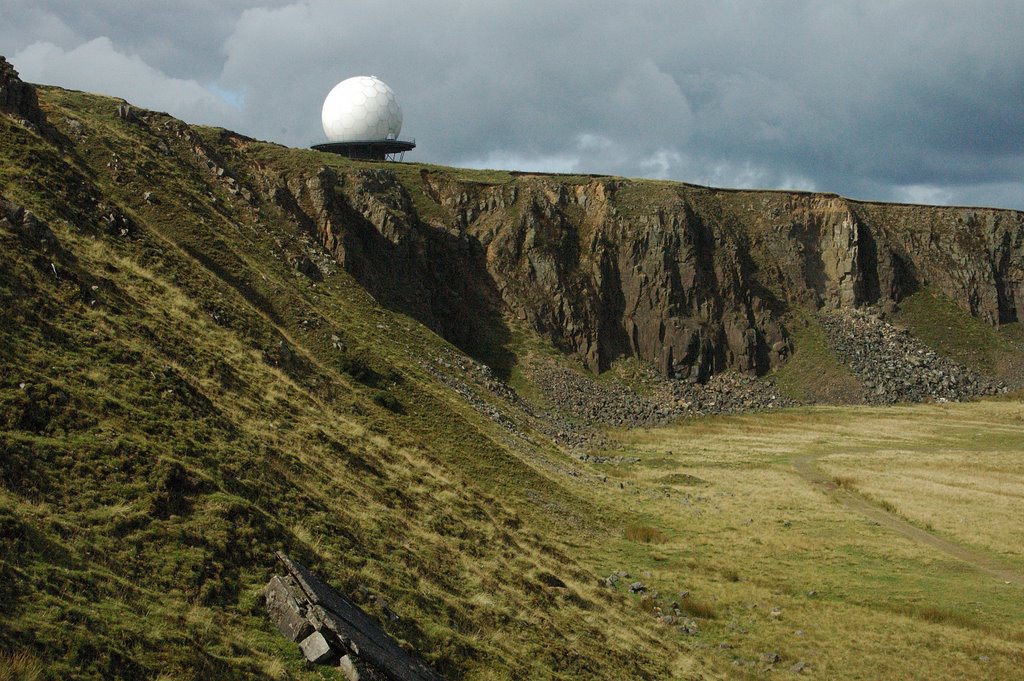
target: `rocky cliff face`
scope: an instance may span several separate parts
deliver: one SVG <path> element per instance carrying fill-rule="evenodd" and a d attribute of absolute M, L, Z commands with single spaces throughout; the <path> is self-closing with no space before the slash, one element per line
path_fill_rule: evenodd
<path fill-rule="evenodd" d="M 150 128 L 164 153 L 184 138 L 196 157 L 192 159 L 250 208 L 275 210 L 317 241 L 380 301 L 408 313 L 500 372 L 512 360 L 507 348 L 513 326 L 527 325 L 598 373 L 622 356 L 636 356 L 653 363 L 666 376 L 701 382 L 726 368 L 759 375 L 785 362 L 793 348 L 786 325 L 793 310 L 837 309 L 876 305 L 887 311 L 923 285 L 946 296 L 992 326 L 1024 317 L 1024 214 L 1015 211 L 863 203 L 823 194 L 718 190 L 674 183 L 602 177 L 473 172 L 433 167 L 355 163 L 312 152 L 293 152 L 302 162 L 266 160 L 267 145 L 225 131 L 214 141 L 180 122 L 169 120 Z M 21 82 L 13 68 L 0 57 L 0 109 L 56 136 L 61 133 L 47 124 L 33 87 Z M 296 269 L 315 277 L 317 265 L 299 256 Z"/>
<path fill-rule="evenodd" d="M 760 374 L 784 362 L 792 348 L 784 321 L 795 308 L 850 308 L 869 304 L 891 309 L 920 286 L 929 285 L 989 324 L 1016 321 L 1024 312 L 1024 213 L 1000 210 L 868 204 L 820 194 L 716 190 L 684 185 L 605 178 L 520 175 L 493 182 L 468 181 L 443 170 L 366 168 L 324 169 L 310 178 L 263 173 L 264 188 L 280 207 L 312 231 L 372 293 L 401 307 L 466 349 L 504 329 L 502 319 L 519 319 L 598 372 L 619 356 L 637 356 L 654 363 L 667 376 L 700 381 L 725 368 Z"/>
<path fill-rule="evenodd" d="M 24 83 L 15 69 L 4 57 L 0 55 L 0 112 L 5 112 L 20 117 L 37 127 L 45 124 L 45 118 L 39 107 L 36 89 L 30 84 Z"/>

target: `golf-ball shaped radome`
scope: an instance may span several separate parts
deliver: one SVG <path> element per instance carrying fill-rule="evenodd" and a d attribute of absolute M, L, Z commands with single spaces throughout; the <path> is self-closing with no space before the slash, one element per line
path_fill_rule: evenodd
<path fill-rule="evenodd" d="M 397 139 L 402 126 L 403 114 L 394 93 L 389 86 L 374 76 L 358 76 L 341 81 L 328 94 L 324 102 L 322 112 L 322 123 L 325 134 L 330 142 L 376 141 Z"/>

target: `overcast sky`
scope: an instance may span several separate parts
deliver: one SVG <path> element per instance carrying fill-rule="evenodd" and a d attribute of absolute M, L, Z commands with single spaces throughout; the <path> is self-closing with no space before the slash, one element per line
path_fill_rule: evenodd
<path fill-rule="evenodd" d="M 307 0 L 299 2 L 219 0 L 0 0 L 0 50 L 27 80 L 121 96 L 142 107 L 165 110 L 188 121 L 220 125 L 259 138 L 300 147 L 323 141 L 319 107 L 334 83 L 354 75 L 376 75 L 393 87 L 405 112 L 402 138 L 415 137 L 418 146 L 406 159 L 452 165 L 658 177 L 719 186 L 817 189 L 866 199 L 1024 208 L 1024 11 L 1023 1 L 871 0 L 736 0 L 623 2 L 619 0 L 434 0 L 428 3 L 385 0 Z"/>

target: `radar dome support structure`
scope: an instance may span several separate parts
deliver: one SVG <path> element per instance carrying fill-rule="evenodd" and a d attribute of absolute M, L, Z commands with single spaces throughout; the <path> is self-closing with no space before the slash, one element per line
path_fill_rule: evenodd
<path fill-rule="evenodd" d="M 337 154 L 354 159 L 381 160 L 402 160 L 405 152 L 415 148 L 415 141 L 398 139 L 404 117 L 393 90 L 375 76 L 357 76 L 338 83 L 328 94 L 322 107 L 322 126 L 329 142 L 313 145 L 313 149 Z"/>

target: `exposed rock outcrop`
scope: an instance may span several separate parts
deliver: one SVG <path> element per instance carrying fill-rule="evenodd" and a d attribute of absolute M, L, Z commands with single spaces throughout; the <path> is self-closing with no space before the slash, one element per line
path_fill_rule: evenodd
<path fill-rule="evenodd" d="M 272 577 L 263 592 L 268 613 L 282 634 L 292 641 L 298 643 L 303 655 L 313 664 L 336 664 L 344 676 L 352 681 L 443 681 L 441 677 L 413 654 L 405 650 L 354 603 L 323 582 L 303 566 L 279 551 L 276 556 L 286 574 Z"/>
<path fill-rule="evenodd" d="M 16 115 L 28 121 L 38 127 L 45 125 L 45 117 L 39 106 L 36 90 L 31 84 L 23 82 L 14 68 L 4 57 L 0 55 L 0 111 Z"/>
<path fill-rule="evenodd" d="M 25 243 L 29 248 L 44 254 L 64 256 L 64 251 L 59 241 L 47 224 L 41 221 L 30 211 L 21 206 L 7 200 L 0 194 L 0 227 L 5 227 L 16 233 Z"/>
<path fill-rule="evenodd" d="M 315 177 L 265 177 L 276 203 L 310 231 L 379 299 L 407 311 L 470 353 L 484 345 L 499 346 L 508 334 L 508 320 L 528 325 L 595 371 L 603 371 L 619 356 L 637 356 L 654 364 L 666 376 L 700 383 L 725 370 L 759 375 L 784 363 L 793 348 L 782 320 L 793 307 L 843 309 L 869 304 L 891 309 L 920 286 L 929 285 L 992 325 L 1017 320 L 1024 312 L 1024 215 L 1015 211 L 871 204 L 821 194 L 717 190 L 678 184 L 639 183 L 615 178 L 570 178 L 524 175 L 491 184 L 460 181 L 443 172 L 421 171 L 417 182 L 380 168 L 339 172 L 325 167 Z"/>
<path fill-rule="evenodd" d="M 378 298 L 401 307 L 474 355 L 475 346 L 499 344 L 507 331 L 503 317 L 521 320 L 579 358 L 594 371 L 604 370 L 617 356 L 636 355 L 656 363 L 666 375 L 700 381 L 727 367 L 758 374 L 779 363 L 790 350 L 782 326 L 767 303 L 751 291 L 741 233 L 716 234 L 680 200 L 671 209 L 629 220 L 617 216 L 608 198 L 617 184 L 609 179 L 569 189 L 540 180 L 473 188 L 479 197 L 424 176 L 424 187 L 453 222 L 422 219 L 407 188 L 388 170 L 358 171 L 341 177 L 327 169 L 303 183 L 291 179 L 271 190 L 279 207 L 318 234 L 323 244 Z"/>

